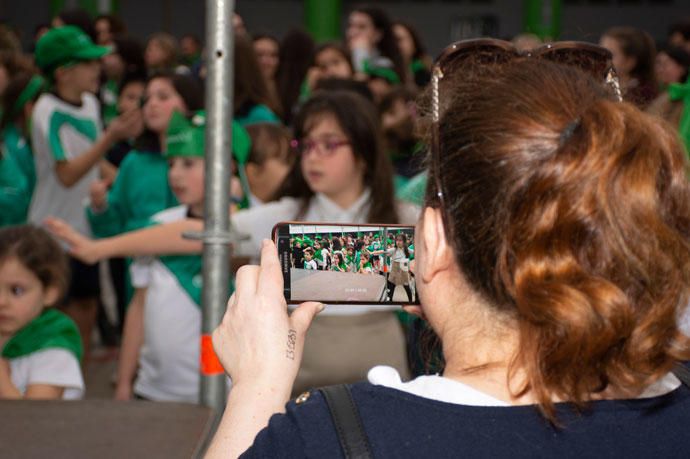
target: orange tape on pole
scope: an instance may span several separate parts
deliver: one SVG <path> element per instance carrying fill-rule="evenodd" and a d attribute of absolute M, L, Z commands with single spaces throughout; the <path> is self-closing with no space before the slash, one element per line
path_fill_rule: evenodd
<path fill-rule="evenodd" d="M 224 369 L 214 350 L 211 335 L 201 335 L 201 342 L 200 369 L 202 375 L 209 376 L 224 374 Z"/>

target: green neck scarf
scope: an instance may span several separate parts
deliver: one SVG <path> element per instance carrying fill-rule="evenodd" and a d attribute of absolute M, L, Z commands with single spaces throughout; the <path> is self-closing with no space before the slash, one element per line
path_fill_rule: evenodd
<path fill-rule="evenodd" d="M 38 351 L 50 348 L 61 348 L 69 350 L 80 362 L 83 354 L 82 343 L 79 331 L 73 321 L 63 313 L 53 308 L 46 308 L 40 315 L 16 333 L 4 346 L 1 354 L 3 358 L 12 359 L 25 356 Z"/>
<path fill-rule="evenodd" d="M 685 145 L 686 151 L 690 151 L 690 77 L 685 84 L 677 83 L 671 84 L 668 89 L 669 97 L 672 101 L 682 101 L 684 106 L 678 129 L 679 129 L 679 134 Z"/>

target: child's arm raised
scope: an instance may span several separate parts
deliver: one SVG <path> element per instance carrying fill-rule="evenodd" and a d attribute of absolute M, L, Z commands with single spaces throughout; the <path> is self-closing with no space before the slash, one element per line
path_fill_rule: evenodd
<path fill-rule="evenodd" d="M 69 160 L 57 161 L 55 164 L 55 171 L 58 179 L 64 187 L 71 187 L 77 183 L 89 170 L 101 160 L 111 146 L 120 140 L 132 137 L 141 130 L 143 121 L 140 110 L 134 110 L 119 116 L 113 120 L 106 130 L 97 140 L 90 149 L 78 156 Z"/>
<path fill-rule="evenodd" d="M 96 240 L 89 239 L 78 232 L 65 222 L 59 219 L 49 218 L 44 222 L 46 226 L 54 235 L 68 244 L 70 254 L 86 263 L 93 264 L 100 260 L 115 257 L 131 257 L 147 255 L 152 255 L 198 253 L 203 249 L 200 242 L 187 240 L 182 237 L 183 232 L 203 230 L 203 222 L 195 219 L 187 219 L 154 226 L 113 237 Z"/>

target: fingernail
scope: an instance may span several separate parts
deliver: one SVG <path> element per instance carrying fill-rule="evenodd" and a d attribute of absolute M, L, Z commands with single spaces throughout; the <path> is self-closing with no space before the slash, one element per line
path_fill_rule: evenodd
<path fill-rule="evenodd" d="M 322 303 L 320 303 L 318 307 L 318 312 L 322 312 L 325 308 L 325 305 Z"/>

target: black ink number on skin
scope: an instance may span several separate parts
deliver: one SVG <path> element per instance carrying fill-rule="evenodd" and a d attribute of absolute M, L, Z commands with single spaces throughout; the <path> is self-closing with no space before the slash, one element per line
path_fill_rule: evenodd
<path fill-rule="evenodd" d="M 286 357 L 291 360 L 295 360 L 295 351 L 297 335 L 296 331 L 292 329 L 288 330 L 287 344 Z"/>

